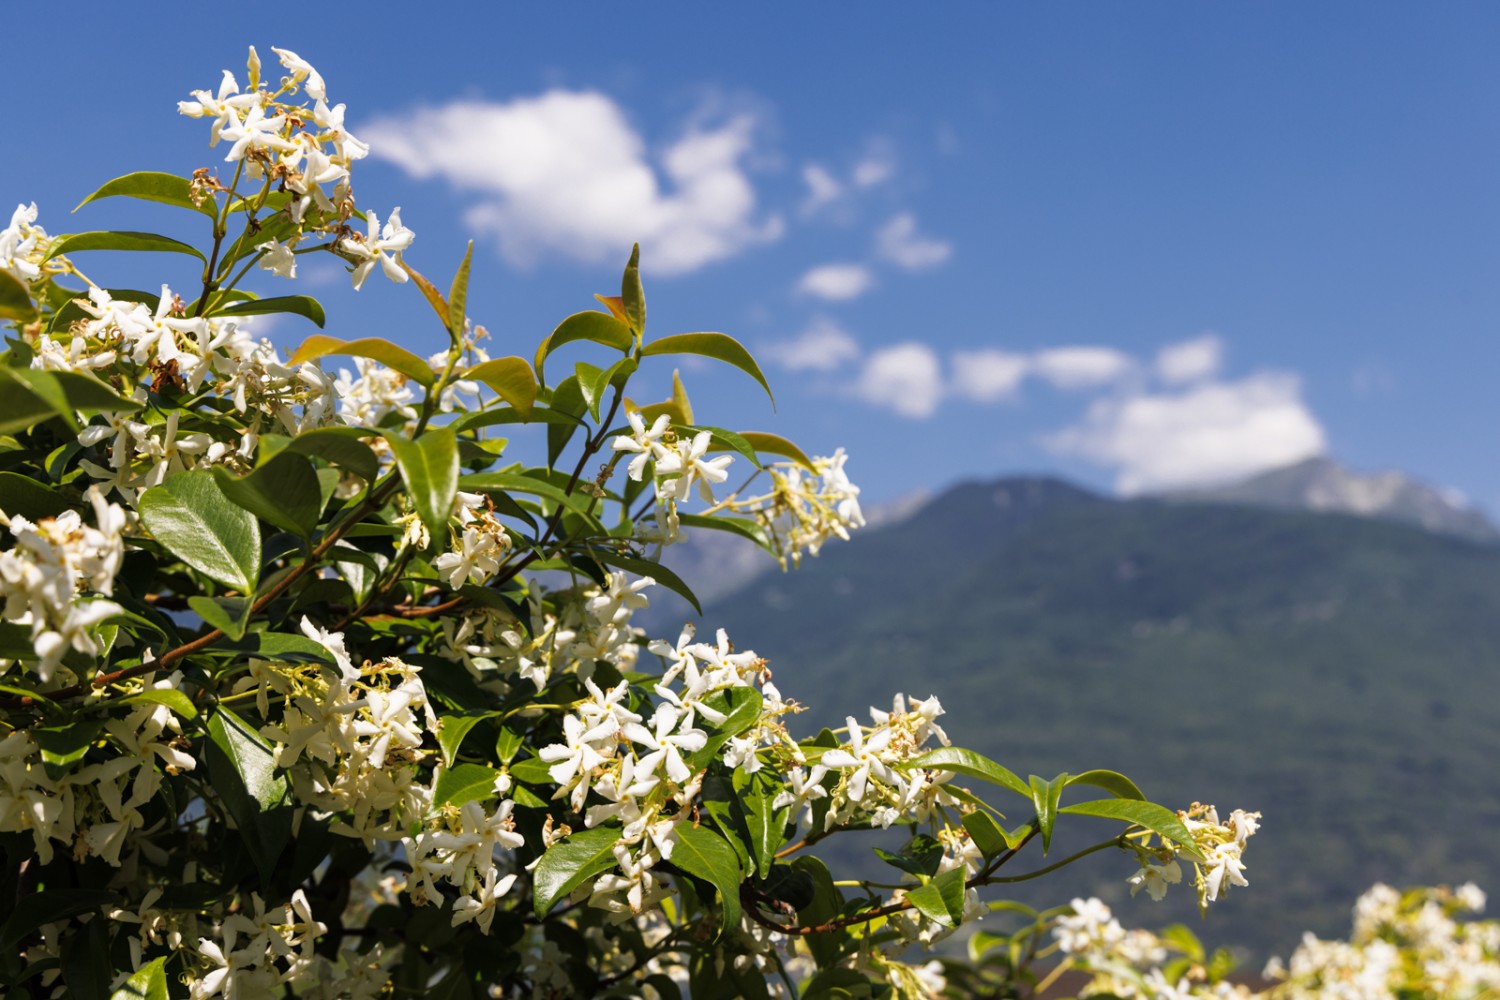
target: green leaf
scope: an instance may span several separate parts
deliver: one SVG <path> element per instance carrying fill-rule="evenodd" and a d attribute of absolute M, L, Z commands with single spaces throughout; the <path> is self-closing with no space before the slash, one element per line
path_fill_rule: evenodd
<path fill-rule="evenodd" d="M 931 877 L 935 875 L 942 860 L 944 851 L 942 844 L 924 833 L 911 838 L 899 853 L 891 853 L 879 848 L 874 848 L 875 852 L 883 861 L 907 873 L 921 877 Z"/>
<path fill-rule="evenodd" d="M 481 721 L 498 716 L 499 712 L 491 710 L 473 712 L 457 713 L 442 716 L 439 721 L 438 741 L 442 752 L 445 766 L 452 768 L 460 747 L 471 730 Z"/>
<path fill-rule="evenodd" d="M 581 396 L 587 407 L 588 411 L 595 421 L 600 421 L 599 405 L 608 384 L 606 371 L 584 362 L 576 362 L 575 367 L 575 377 Z"/>
<path fill-rule="evenodd" d="M 467 293 L 470 275 L 473 241 L 469 240 L 466 252 L 452 282 L 448 298 L 448 313 L 447 326 L 454 339 L 462 337 L 466 316 L 466 307 Z"/>
<path fill-rule="evenodd" d="M 737 340 L 722 333 L 710 332 L 701 332 L 668 336 L 644 345 L 641 356 L 653 356 L 667 354 L 692 354 L 713 358 L 737 367 L 751 375 L 764 389 L 774 405 L 774 396 L 764 375 L 752 356 Z"/>
<path fill-rule="evenodd" d="M 570 425 L 551 425 L 547 428 L 548 466 L 556 465 L 559 457 L 580 426 L 585 426 L 582 419 L 588 408 L 576 376 L 569 376 L 553 389 L 549 402 L 552 410 L 578 418 L 577 423 Z"/>
<path fill-rule="evenodd" d="M 110 996 L 109 1000 L 169 1000 L 168 981 L 165 966 L 168 956 L 164 956 L 154 960 L 143 966 L 128 978 L 123 985 Z"/>
<path fill-rule="evenodd" d="M 791 813 L 791 805 L 776 809 L 773 805 L 777 792 L 781 789 L 781 784 L 759 774 L 752 777 L 753 783 L 749 792 L 740 799 L 757 871 L 762 879 L 769 877 L 775 858 L 775 854 L 784 841 L 784 832 Z"/>
<path fill-rule="evenodd" d="M 537 394 L 537 380 L 530 365 L 521 357 L 509 356 L 486 361 L 472 367 L 462 374 L 462 378 L 481 381 L 495 392 L 518 413 L 525 417 L 531 414 Z"/>
<path fill-rule="evenodd" d="M 1192 835 L 1175 812 L 1155 803 L 1124 799 L 1106 799 L 1073 804 L 1057 809 L 1058 813 L 1099 817 L 1117 820 L 1144 827 L 1179 845 L 1182 852 L 1195 860 L 1203 861 L 1203 856 L 1196 846 Z"/>
<path fill-rule="evenodd" d="M 361 438 L 370 436 L 371 432 L 364 428 L 346 427 L 325 427 L 306 431 L 286 442 L 285 450 L 321 458 L 373 484 L 379 475 L 379 461 L 373 450 Z"/>
<path fill-rule="evenodd" d="M 118 893 L 93 888 L 48 888 L 41 891 L 23 894 L 16 900 L 9 916 L 0 927 L 0 951 L 10 952 L 15 945 L 44 924 L 60 921 L 76 915 L 96 912 L 104 907 L 118 905 L 122 898 Z"/>
<path fill-rule="evenodd" d="M 1100 788 L 1119 798 L 1145 801 L 1146 797 L 1131 780 L 1122 774 L 1109 770 L 1096 769 L 1067 777 L 1067 786 L 1082 784 Z"/>
<path fill-rule="evenodd" d="M 736 433 L 722 428 L 707 426 L 690 426 L 681 429 L 691 434 L 707 430 L 711 436 L 710 451 L 734 451 L 744 457 L 756 468 L 761 468 L 761 463 L 754 447 L 742 436 Z"/>
<path fill-rule="evenodd" d="M 71 933 L 64 937 L 61 948 L 63 975 L 66 986 L 66 995 L 77 1000 L 102 1000 L 109 995 L 109 985 L 115 975 L 111 962 L 100 962 L 100 955 L 108 955 L 110 944 L 105 920 L 91 920 L 81 928 L 70 928 Z"/>
<path fill-rule="evenodd" d="M 235 821 L 243 841 L 263 880 L 269 880 L 282 851 L 291 838 L 290 812 L 285 806 L 290 793 L 287 778 L 276 773 L 272 749 L 242 718 L 217 705 L 207 721 L 209 740 L 204 749 L 210 780 L 214 789 Z"/>
<path fill-rule="evenodd" d="M 97 379 L 82 374 L 0 366 L 0 433 L 6 434 L 28 430 L 54 416 L 59 416 L 74 426 L 74 413 L 124 412 L 140 409 L 142 404 L 119 396 Z"/>
<path fill-rule="evenodd" d="M 770 542 L 759 522 L 746 518 L 739 518 L 720 515 L 700 515 L 679 513 L 679 522 L 684 527 L 695 527 L 732 533 L 745 538 L 763 547 L 768 547 Z"/>
<path fill-rule="evenodd" d="M 61 779 L 86 754 L 102 730 L 103 722 L 97 719 L 88 719 L 57 727 L 35 728 L 30 732 L 39 749 L 47 776 L 54 781 Z"/>
<path fill-rule="evenodd" d="M 1030 799 L 1032 794 L 1030 787 L 1013 773 L 999 764 L 975 752 L 957 747 L 941 747 L 897 765 L 902 768 L 920 768 L 949 771 L 953 773 L 992 782 Z"/>
<path fill-rule="evenodd" d="M 815 856 L 805 855 L 793 860 L 790 866 L 793 872 L 806 874 L 812 881 L 814 888 L 812 902 L 798 909 L 798 921 L 805 926 L 817 926 L 836 918 L 842 911 L 844 900 L 825 863 Z M 804 939 L 819 968 L 825 968 L 840 955 L 840 936 L 832 934 L 808 935 Z"/>
<path fill-rule="evenodd" d="M 71 508 L 77 509 L 78 505 L 68 501 L 53 488 L 33 477 L 11 472 L 0 472 L 0 509 L 9 515 L 19 515 L 34 522 L 50 517 L 54 517 Z"/>
<path fill-rule="evenodd" d="M 988 813 L 981 810 L 976 810 L 962 816 L 963 826 L 986 859 L 990 859 L 1009 849 L 1014 849 L 1017 845 Z"/>
<path fill-rule="evenodd" d="M 816 471 L 813 461 L 794 443 L 780 436 L 764 432 L 745 431 L 739 432 L 739 436 L 760 454 L 773 454 L 792 459 L 811 471 Z"/>
<path fill-rule="evenodd" d="M 621 307 L 632 330 L 638 335 L 643 334 L 646 324 L 646 304 L 639 272 L 639 244 L 635 244 L 622 277 Z"/>
<path fill-rule="evenodd" d="M 192 200 L 190 179 L 163 172 L 145 171 L 129 174 L 113 179 L 88 196 L 74 208 L 74 212 L 88 203 L 108 197 L 123 196 L 167 204 L 199 212 L 213 219 L 217 216 L 213 201 L 207 197 L 200 203 Z"/>
<path fill-rule="evenodd" d="M 221 492 L 238 506 L 277 527 L 305 538 L 309 537 L 317 526 L 322 510 L 322 497 L 318 479 L 312 463 L 307 456 L 283 449 L 244 477 L 236 477 L 220 465 L 212 469 Z"/>
<path fill-rule="evenodd" d="M 463 476 L 460 482 L 463 489 L 480 491 L 501 490 L 543 497 L 561 504 L 580 516 L 594 529 L 603 534 L 604 529 L 590 510 L 591 498 L 576 493 L 570 494 L 549 482 L 532 475 L 521 473 L 494 472 Z"/>
<path fill-rule="evenodd" d="M 500 776 L 499 770 L 478 764 L 465 763 L 444 769 L 434 785 L 432 806 L 434 810 L 446 804 L 461 806 L 468 802 L 496 796 L 495 782 Z"/>
<path fill-rule="evenodd" d="M 956 927 L 961 921 L 964 908 L 965 884 L 965 868 L 959 867 L 945 872 L 918 888 L 909 892 L 906 897 L 919 912 L 945 927 Z"/>
<path fill-rule="evenodd" d="M 395 456 L 398 468 L 419 514 L 436 544 L 445 544 L 447 528 L 458 489 L 460 469 L 456 435 L 450 427 L 428 428 L 417 440 L 408 440 L 398 432 L 387 433 L 385 437 Z"/>
<path fill-rule="evenodd" d="M 245 597 L 227 597 L 215 599 L 199 595 L 188 597 L 189 608 L 211 627 L 218 630 L 233 641 L 243 637 L 254 601 Z"/>
<path fill-rule="evenodd" d="M 301 635 L 273 632 L 254 632 L 246 635 L 242 640 L 218 645 L 215 649 L 224 651 L 247 655 L 273 663 L 317 663 L 332 664 L 336 661 L 332 653 L 320 643 Z"/>
<path fill-rule="evenodd" d="M 200 251 L 191 245 L 159 234 L 125 231 L 96 231 L 63 236 L 54 240 L 49 246 L 44 260 L 50 260 L 61 255 L 90 250 L 145 251 L 175 252 L 194 256 L 206 263 L 206 259 Z"/>
<path fill-rule="evenodd" d="M 425 388 L 430 388 L 435 380 L 436 374 L 425 360 L 389 341 L 379 338 L 363 338 L 347 341 L 327 335 L 312 335 L 296 349 L 287 364 L 294 367 L 305 362 L 331 355 L 341 355 L 363 357 L 375 360 L 411 378 Z"/>
<path fill-rule="evenodd" d="M 449 309 L 447 301 L 442 294 L 432 282 L 405 262 L 401 261 L 401 267 L 410 277 L 415 285 L 446 328 L 449 321 Z"/>
<path fill-rule="evenodd" d="M 695 827 L 683 821 L 676 826 L 676 843 L 672 850 L 670 861 L 676 867 L 708 882 L 718 890 L 723 908 L 723 923 L 720 930 L 721 936 L 727 929 L 739 927 L 741 913 L 739 892 L 743 874 L 740 869 L 735 851 L 723 837 L 704 825 Z"/>
<path fill-rule="evenodd" d="M 166 706 L 179 717 L 190 720 L 197 717 L 198 711 L 189 697 L 182 691 L 174 689 L 149 688 L 109 703 L 120 705 L 155 704 Z"/>
<path fill-rule="evenodd" d="M 730 739 L 750 729 L 759 718 L 763 705 L 763 698 L 759 692 L 749 687 L 736 687 L 722 694 L 726 702 L 718 708 L 725 712 L 726 718 L 716 731 L 711 733 L 704 747 L 688 756 L 687 762 L 694 771 L 704 769 L 716 756 L 720 748 Z"/>
<path fill-rule="evenodd" d="M 303 295 L 293 295 L 247 300 L 213 311 L 214 316 L 229 317 L 248 315 L 275 314 L 293 314 L 302 316 L 312 321 L 320 328 L 324 327 L 326 319 L 324 309 L 316 299 Z"/>
<path fill-rule="evenodd" d="M 225 496 L 213 474 L 202 469 L 172 475 L 161 485 L 145 491 L 138 502 L 141 520 L 153 537 L 183 562 L 213 579 L 248 595 L 253 594 L 259 577 L 261 545 L 259 525 L 255 516 L 233 503 Z"/>
<path fill-rule="evenodd" d="M 1036 775 L 1030 775 L 1029 780 L 1032 799 L 1042 840 L 1044 857 L 1049 850 L 1052 833 L 1056 820 L 1061 793 L 1067 782 L 1068 775 L 1064 773 L 1050 782 Z"/>
<path fill-rule="evenodd" d="M 619 827 L 597 827 L 576 832 L 556 843 L 543 854 L 534 873 L 534 913 L 538 919 L 544 918 L 558 900 L 568 895 L 587 880 L 617 865 L 611 849 L 623 834 Z"/>
<path fill-rule="evenodd" d="M 609 314 L 596 311 L 586 311 L 570 315 L 542 341 L 537 350 L 533 364 L 539 382 L 545 384 L 544 365 L 546 358 L 558 348 L 565 344 L 585 339 L 628 353 L 635 343 L 630 326 Z"/>
<path fill-rule="evenodd" d="M 37 311 L 29 292 L 28 286 L 8 271 L 0 270 L 0 320 L 16 320 L 28 323 L 36 317 Z"/>

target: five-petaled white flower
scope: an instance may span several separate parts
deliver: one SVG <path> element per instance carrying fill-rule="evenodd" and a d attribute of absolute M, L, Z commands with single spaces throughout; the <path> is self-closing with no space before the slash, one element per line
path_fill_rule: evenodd
<path fill-rule="evenodd" d="M 399 206 L 392 211 L 385 226 L 381 229 L 375 212 L 367 212 L 368 236 L 364 238 L 347 237 L 340 241 L 340 249 L 361 261 L 355 268 L 352 275 L 354 289 L 360 289 L 365 279 L 377 263 L 390 279 L 398 283 L 405 283 L 410 279 L 400 264 L 402 252 L 411 245 L 415 234 L 401 223 Z"/>

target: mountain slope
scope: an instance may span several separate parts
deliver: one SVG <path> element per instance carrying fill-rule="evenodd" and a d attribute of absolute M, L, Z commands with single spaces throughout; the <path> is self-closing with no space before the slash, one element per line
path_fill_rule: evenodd
<path fill-rule="evenodd" d="M 815 709 L 799 720 L 808 731 L 888 701 L 896 691 L 941 697 L 951 737 L 1020 771 L 1047 775 L 1108 765 L 1130 774 L 1157 800 L 1185 805 L 1197 797 L 1265 812 L 1265 826 L 1249 854 L 1251 889 L 1236 892 L 1202 929 L 1210 939 L 1288 953 L 1305 927 L 1327 936 L 1345 928 L 1351 900 L 1372 881 L 1474 880 L 1500 886 L 1500 863 L 1482 834 L 1500 825 L 1500 786 L 1493 768 L 1500 742 L 1500 551 L 1401 526 L 1347 516 L 1203 504 L 1107 501 L 1053 480 L 1013 480 L 955 488 L 909 521 L 827 548 L 798 573 L 768 576 L 706 609 L 705 626 L 725 626 L 737 643 L 770 658 L 780 688 Z M 1080 891 L 1122 899 L 1125 863 L 1094 858 L 1078 878 L 1042 894 L 1048 904 Z M 1191 917 L 1186 891 L 1171 906 L 1127 904 L 1127 919 L 1154 922 Z"/>

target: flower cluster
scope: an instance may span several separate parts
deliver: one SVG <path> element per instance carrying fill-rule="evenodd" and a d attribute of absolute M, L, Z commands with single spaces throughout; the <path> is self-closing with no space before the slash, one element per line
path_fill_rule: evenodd
<path fill-rule="evenodd" d="M 38 213 L 37 205 L 33 202 L 29 204 L 18 204 L 7 227 L 0 231 L 0 270 L 8 273 L 24 284 L 35 283 L 43 277 L 43 262 L 50 240 L 45 231 L 35 224 Z"/>
<path fill-rule="evenodd" d="M 109 596 L 123 559 L 127 514 L 116 504 L 106 502 L 101 491 L 92 487 L 87 494 L 94 513 L 95 525 L 86 524 L 76 509 L 34 523 L 23 517 L 0 512 L 0 519 L 15 540 L 15 546 L 0 554 L 0 596 L 4 597 L 3 619 L 29 627 L 37 661 L 35 668 L 38 679 L 47 683 L 69 649 L 90 657 L 100 652 L 95 627 L 123 609 L 110 600 L 78 598 L 84 591 Z"/>
<path fill-rule="evenodd" d="M 190 980 L 191 1000 L 207 1000 L 218 995 L 227 998 L 271 995 L 283 984 L 301 981 L 315 962 L 314 944 L 328 926 L 314 919 L 306 895 L 299 888 L 285 905 L 268 908 L 259 895 L 252 892 L 250 912 L 240 911 L 225 917 L 213 938 L 200 938 L 196 952 L 208 970 Z"/>
<path fill-rule="evenodd" d="M 831 538 L 849 539 L 849 531 L 866 524 L 858 500 L 859 488 L 850 481 L 844 468 L 848 456 L 841 447 L 831 457 L 813 457 L 811 470 L 797 463 L 775 463 L 768 467 L 773 487 L 767 495 L 731 504 L 734 510 L 752 514 L 762 524 L 773 544 L 773 550 L 783 569 L 799 565 L 804 552 L 817 556 L 822 546 Z"/>

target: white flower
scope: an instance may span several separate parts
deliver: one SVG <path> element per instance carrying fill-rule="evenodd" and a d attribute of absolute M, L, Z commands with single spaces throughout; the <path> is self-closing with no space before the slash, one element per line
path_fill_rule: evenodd
<path fill-rule="evenodd" d="M 1145 887 L 1153 900 L 1160 901 L 1164 896 L 1169 884 L 1180 884 L 1182 877 L 1181 867 L 1176 860 L 1172 860 L 1163 865 L 1147 863 L 1134 875 L 1126 880 L 1131 886 L 1131 895 L 1134 896 L 1141 888 Z"/>
<path fill-rule="evenodd" d="M 326 101 L 326 89 L 324 79 L 309 63 L 290 50 L 272 47 L 272 51 L 278 55 L 281 63 L 291 74 L 290 81 L 293 85 L 301 83 L 305 93 L 316 101 Z"/>
<path fill-rule="evenodd" d="M 727 481 L 727 467 L 733 462 L 733 456 L 726 455 L 705 461 L 704 457 L 711 442 L 711 432 L 701 431 L 686 445 L 679 441 L 673 449 L 657 460 L 658 496 L 682 502 L 686 502 L 693 482 L 697 482 L 700 495 L 705 503 L 712 504 L 716 502 L 710 485 Z"/>
<path fill-rule="evenodd" d="M 632 435 L 618 435 L 611 440 L 612 450 L 635 453 L 636 457 L 630 461 L 627 470 L 631 480 L 642 481 L 647 461 L 665 458 L 671 451 L 660 441 L 670 426 L 670 417 L 665 414 L 659 415 L 648 430 L 645 426 L 644 421 L 639 412 L 627 412 L 627 419 L 632 429 Z"/>
<path fill-rule="evenodd" d="M 256 249 L 264 253 L 259 262 L 259 266 L 279 277 L 294 279 L 296 275 L 296 258 L 290 244 L 282 244 L 273 240 L 257 245 Z"/>
<path fill-rule="evenodd" d="M 339 242 L 340 250 L 360 261 L 355 267 L 352 277 L 354 289 L 358 290 L 377 263 L 389 278 L 398 283 L 406 283 L 410 278 L 401 266 L 401 253 L 410 246 L 415 234 L 401 223 L 399 206 L 392 211 L 386 226 L 381 230 L 376 212 L 367 212 L 368 234 L 365 238 L 347 237 Z"/>
<path fill-rule="evenodd" d="M 220 86 L 216 95 L 205 89 L 191 92 L 197 100 L 178 102 L 179 113 L 191 117 L 213 117 L 210 146 L 217 146 L 226 127 L 240 124 L 240 114 L 259 103 L 259 93 L 240 94 L 238 85 L 231 71 L 224 70 Z"/>

